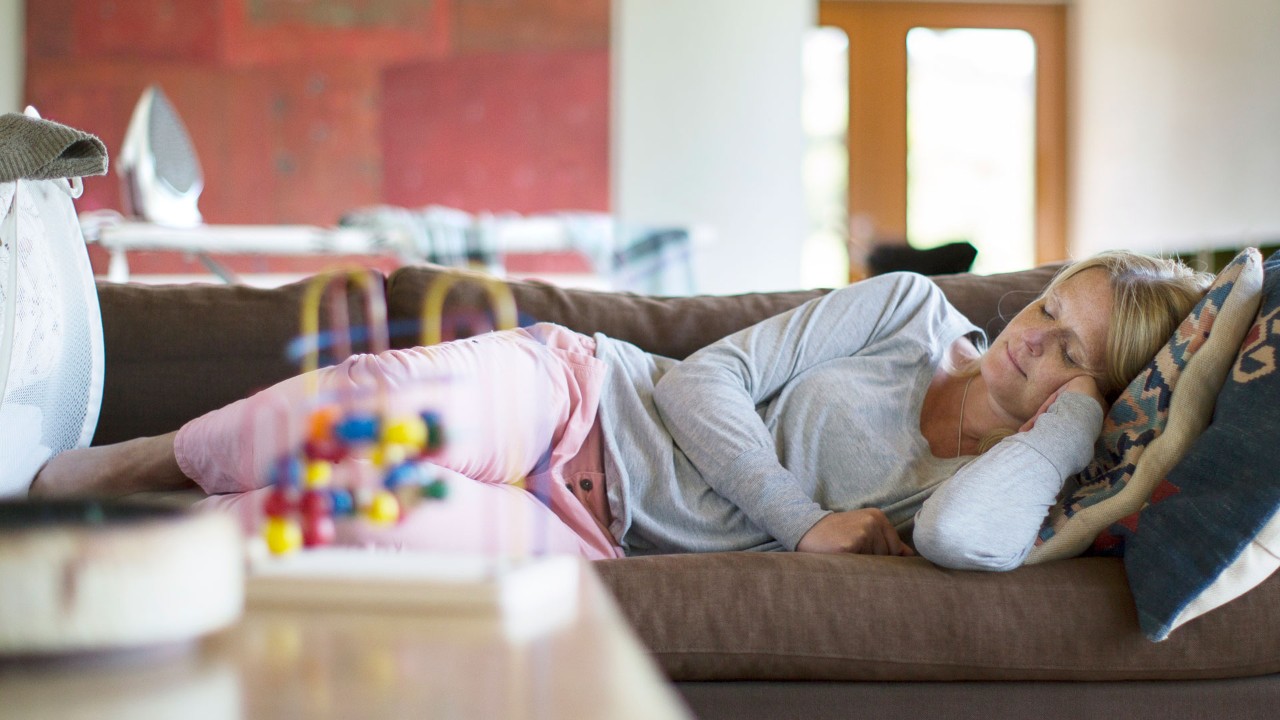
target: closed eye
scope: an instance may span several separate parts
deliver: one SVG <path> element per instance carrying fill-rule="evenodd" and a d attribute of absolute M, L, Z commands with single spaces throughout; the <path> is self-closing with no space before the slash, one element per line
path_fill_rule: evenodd
<path fill-rule="evenodd" d="M 1075 360 L 1071 355 L 1068 343 L 1064 341 L 1061 345 L 1061 351 L 1064 362 L 1071 367 L 1081 367 L 1080 363 Z M 1040 307 L 1040 311 L 1043 317 L 1052 321 L 1056 320 L 1055 316 L 1048 308 L 1047 301 L 1042 301 Z"/>
<path fill-rule="evenodd" d="M 1079 363 L 1073 358 L 1071 356 L 1066 344 L 1062 344 L 1062 355 L 1065 362 L 1069 365 L 1073 367 L 1079 367 Z"/>

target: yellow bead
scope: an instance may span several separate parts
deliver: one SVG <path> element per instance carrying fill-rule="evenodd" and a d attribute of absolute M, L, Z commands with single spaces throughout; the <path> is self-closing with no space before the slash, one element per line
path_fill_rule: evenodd
<path fill-rule="evenodd" d="M 271 552 L 278 555 L 290 553 L 296 551 L 301 547 L 303 540 L 301 529 L 295 520 L 287 518 L 274 518 L 268 518 L 264 530 L 264 538 Z"/>
<path fill-rule="evenodd" d="M 332 466 L 328 461 L 314 461 L 308 463 L 305 468 L 304 483 L 307 488 L 320 488 L 328 486 L 331 480 L 333 471 Z"/>
<path fill-rule="evenodd" d="M 378 524 L 390 524 L 395 522 L 399 519 L 400 511 L 399 501 L 391 491 L 382 490 L 374 493 L 366 510 L 366 514 L 371 521 Z"/>
<path fill-rule="evenodd" d="M 387 468 L 396 466 L 404 462 L 408 455 L 408 451 L 404 445 L 384 443 L 375 448 L 370 457 L 371 461 L 377 466 Z"/>
<path fill-rule="evenodd" d="M 406 446 L 413 451 L 420 451 L 425 445 L 427 441 L 427 425 L 419 416 L 408 416 L 396 420 L 387 424 L 384 430 L 382 439 L 384 443 L 388 443 Z"/>

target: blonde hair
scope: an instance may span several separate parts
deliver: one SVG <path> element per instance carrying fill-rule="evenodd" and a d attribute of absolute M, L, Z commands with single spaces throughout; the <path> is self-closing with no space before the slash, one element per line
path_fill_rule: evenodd
<path fill-rule="evenodd" d="M 1176 328 L 1203 296 L 1213 280 L 1213 274 L 1193 270 L 1180 260 L 1155 257 L 1124 250 L 1103 252 L 1067 266 L 1054 277 L 1040 297 L 1048 293 L 1072 277 L 1087 270 L 1100 269 L 1107 273 L 1112 294 L 1112 305 L 1104 354 L 1105 366 L 1099 389 L 1108 400 L 1113 400 L 1141 371 L 1172 335 Z"/>
<path fill-rule="evenodd" d="M 1100 269 L 1107 273 L 1113 299 L 1104 354 L 1105 366 L 1099 389 L 1110 403 L 1135 378 L 1169 339 L 1177 327 L 1204 295 L 1215 277 L 1210 273 L 1195 271 L 1178 259 L 1154 257 L 1126 250 L 1113 250 L 1104 252 L 1066 266 L 1058 272 L 1034 302 L 1042 299 L 1051 291 L 1072 277 L 1087 270 Z M 979 454 L 988 450 L 1005 437 L 1014 434 L 1012 430 L 998 429 L 981 438 Z M 981 362 L 976 359 L 957 368 L 954 373 L 963 377 L 978 374 Z"/>

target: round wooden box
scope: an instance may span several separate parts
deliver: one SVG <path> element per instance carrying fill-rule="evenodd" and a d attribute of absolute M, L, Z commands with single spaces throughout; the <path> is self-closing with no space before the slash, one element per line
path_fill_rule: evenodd
<path fill-rule="evenodd" d="M 191 639 L 233 624 L 242 612 L 244 596 L 244 553 L 239 529 L 232 520 L 219 514 L 193 512 L 178 508 L 110 501 L 81 500 L 77 501 L 0 501 L 0 656 L 56 655 L 144 647 Z"/>

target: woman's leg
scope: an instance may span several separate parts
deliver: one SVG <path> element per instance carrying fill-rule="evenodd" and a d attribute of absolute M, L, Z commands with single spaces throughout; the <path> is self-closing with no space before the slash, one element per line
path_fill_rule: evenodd
<path fill-rule="evenodd" d="M 421 503 L 400 523 L 384 527 L 362 522 L 341 522 L 338 539 L 345 544 L 380 547 L 515 553 L 546 551 L 570 552 L 592 558 L 618 556 L 614 543 L 563 483 L 559 470 L 582 449 L 596 415 L 604 365 L 594 357 L 594 341 L 556 326 L 540 325 L 525 330 L 493 334 L 445 345 L 353 358 L 337 373 L 324 373 L 323 383 L 329 390 L 376 375 L 387 380 L 392 394 L 407 402 L 425 402 L 442 416 L 447 437 L 443 452 L 431 460 L 451 487 L 446 501 Z M 225 457 L 248 458 L 232 444 L 252 435 L 228 433 L 225 424 L 237 417 L 229 413 L 195 422 L 179 436 L 180 460 L 206 489 L 235 488 L 236 477 L 252 477 L 250 468 L 220 462 Z M 260 522 L 264 489 L 213 496 L 201 504 L 235 512 L 250 531 Z M 415 401 L 405 399 L 415 387 L 421 392 Z"/>
<path fill-rule="evenodd" d="M 175 459 L 182 471 L 209 494 L 247 491 L 268 485 L 271 465 L 303 443 L 307 413 L 320 402 L 344 402 L 374 407 L 382 390 L 391 416 L 434 410 L 441 416 L 446 438 L 442 452 L 430 461 L 476 480 L 491 483 L 518 482 L 547 462 L 549 452 L 569 440 L 572 447 L 565 448 L 572 456 L 583 439 L 563 437 L 571 418 L 594 419 L 599 383 L 585 390 L 565 368 L 582 364 L 598 369 L 598 359 L 546 345 L 533 334 L 544 335 L 548 331 L 537 326 L 438 345 L 354 356 L 340 364 L 290 379 L 187 423 L 174 438 Z M 562 327 L 552 335 L 567 333 Z"/>
<path fill-rule="evenodd" d="M 374 403 L 381 385 L 394 411 L 440 410 L 451 438 L 439 463 L 486 483 L 522 478 L 541 459 L 556 429 L 567 417 L 570 398 L 564 389 L 548 385 L 551 352 L 523 329 L 435 346 L 353 356 L 340 364 L 286 379 L 248 398 L 236 401 L 188 422 L 176 433 L 63 452 L 46 464 L 33 483 L 32 495 L 85 495 L 116 496 L 140 491 L 173 489 L 194 483 L 210 494 L 242 492 L 268 485 L 270 464 L 302 444 L 306 413 L 320 401 Z"/>
<path fill-rule="evenodd" d="M 189 486 L 192 480 L 212 496 L 206 504 L 238 507 L 247 520 L 258 511 L 251 497 L 220 496 L 264 488 L 271 463 L 302 441 L 304 422 L 289 417 L 314 404 L 314 397 L 369 399 L 380 383 L 399 410 L 440 410 L 450 440 L 435 463 L 483 484 L 521 483 L 531 474 L 538 480 L 536 491 L 555 514 L 530 523 L 567 530 L 577 536 L 600 535 L 590 516 L 552 473 L 579 451 L 595 416 L 603 365 L 593 357 L 594 342 L 557 326 L 541 325 L 432 347 L 356 356 L 338 365 L 284 381 L 264 391 L 193 420 L 176 433 L 63 454 L 51 461 L 33 486 L 33 494 L 87 493 L 112 495 Z M 472 497 L 488 496 L 495 505 L 521 506 L 534 499 L 525 490 L 513 489 L 471 493 Z M 612 538 L 591 537 L 592 555 L 611 552 Z M 447 503 L 439 509 L 423 510 L 424 517 L 440 514 Z M 546 530 L 544 537 L 559 536 L 559 530 Z"/>
<path fill-rule="evenodd" d="M 68 450 L 52 458 L 38 473 L 29 490 L 29 496 L 49 498 L 83 496 L 112 497 L 148 490 L 177 490 L 197 487 L 178 466 L 174 453 L 173 442 L 176 431 L 160 436 L 133 439 L 112 445 Z"/>

